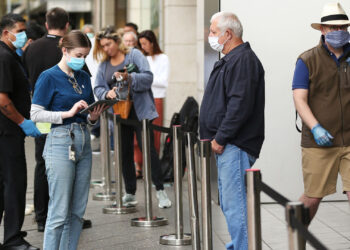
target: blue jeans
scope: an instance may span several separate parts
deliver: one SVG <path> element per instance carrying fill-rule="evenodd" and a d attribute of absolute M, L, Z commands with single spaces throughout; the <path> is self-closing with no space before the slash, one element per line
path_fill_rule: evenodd
<path fill-rule="evenodd" d="M 86 125 L 74 123 L 69 125 L 64 125 L 51 129 L 46 141 L 43 156 L 45 160 L 46 172 L 48 180 L 50 201 L 49 199 L 48 213 L 44 235 L 44 250 L 73 250 L 77 249 L 83 221 L 82 219 L 87 205 L 90 182 L 92 159 L 90 139 L 90 135 Z M 74 145 L 75 151 L 75 160 L 69 160 L 69 147 Z M 74 136 L 71 136 L 73 132 Z"/>
<path fill-rule="evenodd" d="M 232 144 L 226 144 L 224 151 L 221 155 L 216 154 L 216 159 L 218 170 L 218 177 L 219 199 L 221 208 L 225 216 L 232 242 L 226 244 L 226 249 L 244 250 L 248 249 L 247 217 L 245 177 L 245 170 L 250 168 L 255 163 L 255 157 L 249 155 L 249 154 Z"/>

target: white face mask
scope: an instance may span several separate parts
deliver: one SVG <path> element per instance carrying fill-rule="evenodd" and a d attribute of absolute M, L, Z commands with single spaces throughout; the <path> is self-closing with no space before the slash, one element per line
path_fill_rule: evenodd
<path fill-rule="evenodd" d="M 219 35 L 218 37 L 213 36 L 209 36 L 208 39 L 208 41 L 212 49 L 221 53 L 223 49 L 225 44 L 228 40 L 228 39 L 222 44 L 221 45 L 218 41 L 220 36 L 221 37 L 223 35 Z"/>

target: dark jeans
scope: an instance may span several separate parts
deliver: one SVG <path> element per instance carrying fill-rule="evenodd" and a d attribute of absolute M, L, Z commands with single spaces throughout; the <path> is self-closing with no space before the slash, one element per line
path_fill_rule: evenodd
<path fill-rule="evenodd" d="M 13 134 L 15 135 L 0 135 L 0 189 L 1 193 L 0 200 L 0 222 L 2 218 L 3 211 L 5 211 L 4 222 L 4 239 L 3 246 L 12 246 L 19 245 L 24 243 L 23 237 L 23 233 L 20 232 L 24 221 L 26 195 L 27 179 L 27 174 L 25 154 L 24 143 L 24 135 Z"/>
<path fill-rule="evenodd" d="M 35 220 L 39 223 L 45 224 L 47 216 L 48 208 L 49 196 L 48 189 L 48 185 L 46 173 L 45 162 L 42 156 L 46 140 L 46 134 L 44 134 L 39 137 L 35 138 L 35 155 L 36 163 L 34 181 L 34 198 L 35 216 Z"/>
<path fill-rule="evenodd" d="M 123 174 L 125 185 L 126 193 L 135 194 L 136 190 L 136 177 L 134 161 L 134 133 L 136 133 L 137 142 L 142 153 L 142 148 L 141 127 L 137 127 L 131 126 L 123 125 L 121 126 L 122 148 L 122 164 Z M 161 169 L 160 161 L 154 145 L 154 138 L 153 133 L 150 133 L 150 140 L 151 162 L 151 172 L 152 180 L 155 186 L 157 191 L 164 189 Z M 133 107 L 132 108 L 128 119 L 138 120 L 136 113 Z"/>

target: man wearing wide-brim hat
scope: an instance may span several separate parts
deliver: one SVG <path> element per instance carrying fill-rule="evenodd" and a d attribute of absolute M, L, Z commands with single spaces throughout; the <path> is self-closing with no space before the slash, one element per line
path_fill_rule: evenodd
<path fill-rule="evenodd" d="M 324 6 L 320 22 L 311 24 L 312 28 L 321 31 L 321 39 L 317 46 L 301 54 L 297 61 L 293 81 L 293 94 L 295 106 L 303 122 L 301 139 L 302 155 L 302 164 L 304 184 L 304 193 L 300 199 L 310 210 L 310 217 L 313 218 L 323 197 L 335 193 L 338 173 L 342 176 L 343 190 L 350 201 L 350 79 L 350 35 L 348 31 L 349 19 L 342 7 L 339 3 L 331 3 Z"/>

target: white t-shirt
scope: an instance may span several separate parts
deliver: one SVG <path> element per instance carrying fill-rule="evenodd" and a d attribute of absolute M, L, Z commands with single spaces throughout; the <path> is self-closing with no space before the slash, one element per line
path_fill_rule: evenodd
<path fill-rule="evenodd" d="M 99 63 L 93 59 L 93 51 L 94 45 L 96 41 L 95 38 L 91 38 L 93 39 L 90 39 L 92 46 L 90 51 L 87 57 L 86 58 L 85 62 L 92 76 L 91 77 L 91 83 L 93 89 L 95 85 L 95 81 L 98 68 L 99 64 Z"/>
<path fill-rule="evenodd" d="M 153 59 L 152 56 L 147 56 L 147 59 L 149 63 L 151 71 L 153 74 L 152 93 L 153 91 L 154 98 L 165 98 L 166 94 L 166 90 L 168 85 L 169 69 L 169 60 L 167 55 L 163 54 L 157 54 L 159 55 L 155 55 Z"/>

